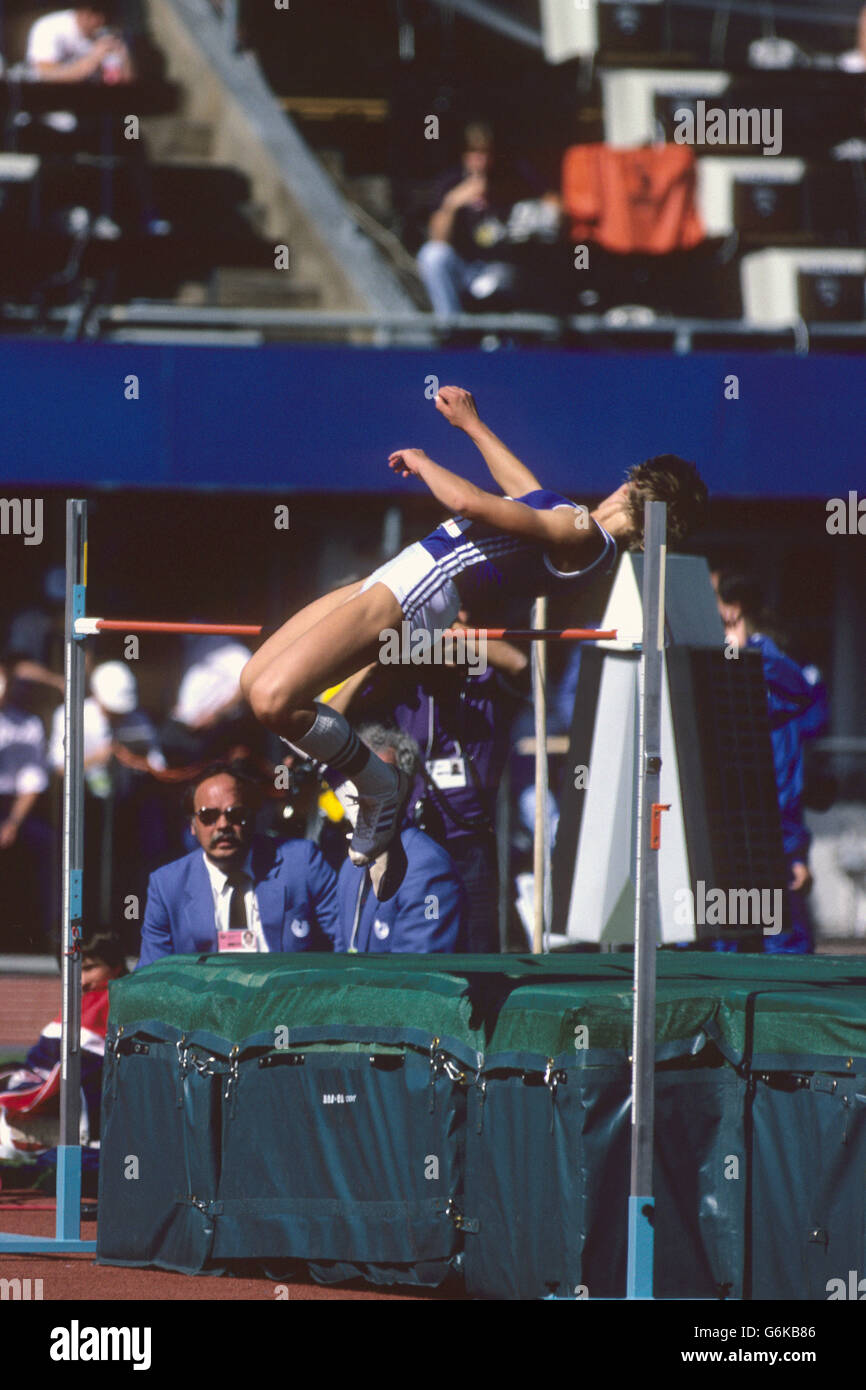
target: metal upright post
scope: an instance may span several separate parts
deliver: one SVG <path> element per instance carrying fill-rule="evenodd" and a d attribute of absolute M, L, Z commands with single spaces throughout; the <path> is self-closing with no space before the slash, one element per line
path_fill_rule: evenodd
<path fill-rule="evenodd" d="M 546 642 L 540 641 L 532 647 L 532 669 L 535 745 L 535 802 L 533 856 L 533 953 L 542 953 L 545 944 L 546 916 L 546 885 L 548 869 L 548 848 L 546 840 L 546 820 L 548 785 L 547 748 L 546 663 Z M 546 624 L 547 602 L 545 596 L 535 599 L 532 620 L 534 628 L 544 629 Z"/>
<path fill-rule="evenodd" d="M 80 1107 L 81 963 L 79 949 L 82 913 L 83 857 L 83 745 L 84 653 L 81 638 L 75 634 L 75 620 L 85 616 L 86 568 L 86 502 L 68 499 L 66 513 L 66 563 L 64 761 L 62 852 L 62 1012 L 61 1037 L 60 1132 L 57 1154 L 55 1237 L 40 1237 L 0 1231 L 0 1251 L 19 1253 L 84 1253 L 96 1250 L 96 1241 L 80 1239 L 81 1160 L 80 1131 Z"/>
<path fill-rule="evenodd" d="M 659 937 L 658 860 L 652 841 L 653 808 L 659 801 L 661 758 L 661 701 L 663 672 L 665 559 L 666 553 L 666 503 L 650 502 L 645 508 L 643 591 L 643 624 L 640 669 L 635 893 L 634 996 L 632 1054 L 631 1171 L 628 1222 L 627 1299 L 653 1298 L 653 1186 L 656 953 Z"/>
<path fill-rule="evenodd" d="M 83 762 L 83 710 L 85 687 L 85 660 L 82 640 L 75 635 L 74 621 L 85 614 L 87 525 L 86 501 L 67 500 L 66 533 L 66 560 L 67 582 L 65 636 L 64 781 L 63 792 L 62 874 L 63 878 L 63 947 L 62 964 L 63 1018 L 61 1047 L 60 1136 L 58 1149 L 56 1234 L 59 1239 L 79 1238 L 81 1181 L 80 1113 L 81 958 L 79 949 L 82 923 L 84 812 Z"/>

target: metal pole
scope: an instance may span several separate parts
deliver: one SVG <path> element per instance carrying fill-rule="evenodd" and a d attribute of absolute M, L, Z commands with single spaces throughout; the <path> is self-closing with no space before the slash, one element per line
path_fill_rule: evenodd
<path fill-rule="evenodd" d="M 646 504 L 643 582 L 643 625 L 639 683 L 639 717 L 635 891 L 634 998 L 632 1052 L 631 1169 L 628 1226 L 627 1299 L 653 1298 L 653 1159 L 656 971 L 656 950 L 659 940 L 658 853 L 651 846 L 652 806 L 659 801 L 661 758 L 661 702 L 663 667 L 666 534 L 666 503 Z"/>
<path fill-rule="evenodd" d="M 542 953 L 544 944 L 545 906 L 546 899 L 545 884 L 547 866 L 546 825 L 547 778 L 546 657 L 546 645 L 540 641 L 532 650 L 533 696 L 535 731 L 535 804 L 533 853 L 533 893 L 534 909 L 533 932 L 533 953 Z M 546 598 L 540 597 L 535 600 L 532 623 L 536 629 L 544 629 L 547 609 Z"/>
<path fill-rule="evenodd" d="M 510 858 L 511 838 L 511 816 L 510 812 L 511 780 L 510 764 L 506 762 L 500 781 L 496 807 L 496 827 L 498 882 L 498 910 L 499 948 L 502 953 L 506 953 L 508 948 L 508 933 L 509 911 L 511 899 L 511 862 Z"/>
<path fill-rule="evenodd" d="M 79 949 L 82 915 L 83 867 L 83 742 L 84 650 L 74 631 L 75 620 L 85 612 L 86 560 L 86 502 L 68 499 L 66 515 L 66 570 L 64 759 L 62 857 L 63 898 L 62 1011 L 60 1114 L 60 1140 L 58 1148 L 56 1233 L 58 1239 L 74 1239 L 80 1235 L 81 1158 L 80 1137 L 80 1097 L 81 965 Z"/>
<path fill-rule="evenodd" d="M 96 1241 L 80 1239 L 81 1160 L 80 1111 L 81 962 L 78 947 L 82 916 L 83 847 L 83 744 L 84 650 L 75 633 L 74 621 L 85 612 L 86 572 L 86 502 L 68 499 L 66 510 L 66 564 L 64 758 L 62 854 L 62 984 L 60 1132 L 57 1154 L 55 1237 L 0 1232 L 0 1252 L 27 1253 L 90 1253 L 96 1250 Z"/>

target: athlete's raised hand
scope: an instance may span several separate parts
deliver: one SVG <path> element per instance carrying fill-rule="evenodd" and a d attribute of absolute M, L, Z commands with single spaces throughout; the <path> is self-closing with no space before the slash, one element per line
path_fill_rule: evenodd
<path fill-rule="evenodd" d="M 445 386 L 440 388 L 435 400 L 436 408 L 451 425 L 466 430 L 479 421 L 478 411 L 473 397 L 467 390 L 454 386 Z"/>
<path fill-rule="evenodd" d="M 423 450 L 416 448 L 408 448 L 395 451 L 390 454 L 388 459 L 389 467 L 399 475 L 405 478 L 412 476 L 421 476 L 422 468 L 425 463 L 432 463 L 429 457 Z"/>

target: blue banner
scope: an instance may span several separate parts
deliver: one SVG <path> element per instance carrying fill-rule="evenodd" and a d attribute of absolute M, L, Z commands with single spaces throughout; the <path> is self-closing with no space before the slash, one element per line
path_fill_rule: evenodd
<path fill-rule="evenodd" d="M 286 492 L 394 493 L 420 489 L 420 483 L 396 480 L 387 467 L 387 454 L 398 446 L 421 446 L 437 460 L 483 484 L 487 472 L 470 442 L 438 416 L 431 398 L 437 382 L 465 386 L 475 393 L 483 417 L 550 489 L 574 495 L 602 495 L 618 485 L 627 466 L 655 454 L 672 451 L 697 462 L 714 494 L 735 497 L 827 497 L 846 494 L 863 475 L 863 441 L 866 436 L 866 366 L 863 359 L 825 356 L 804 358 L 766 354 L 624 355 L 538 350 L 484 352 L 296 346 L 218 348 L 5 341 L 0 346 L 0 381 L 7 485 L 118 486 L 272 490 Z"/>

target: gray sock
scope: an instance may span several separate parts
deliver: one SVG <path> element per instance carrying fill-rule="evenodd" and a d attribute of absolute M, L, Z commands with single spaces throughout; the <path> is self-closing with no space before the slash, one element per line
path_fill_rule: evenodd
<path fill-rule="evenodd" d="M 293 741 L 290 745 L 306 755 L 340 772 L 355 783 L 360 795 L 375 796 L 392 791 L 396 784 L 396 771 L 365 746 L 343 716 L 318 700 L 314 705 L 316 719 L 308 732 Z"/>

